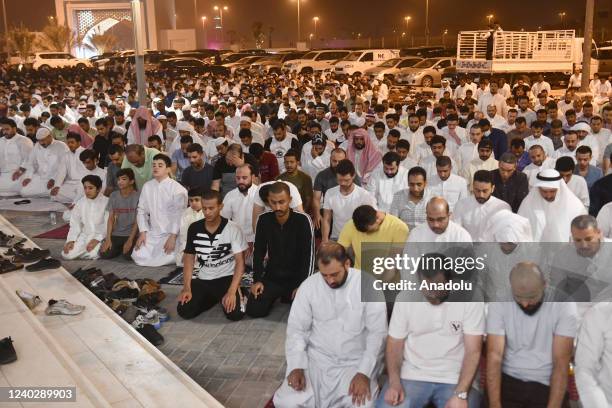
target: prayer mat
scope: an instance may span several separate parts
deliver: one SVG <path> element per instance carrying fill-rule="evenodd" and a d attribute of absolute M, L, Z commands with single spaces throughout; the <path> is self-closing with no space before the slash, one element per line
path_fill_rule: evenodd
<path fill-rule="evenodd" d="M 167 276 L 163 278 L 158 281 L 160 284 L 175 285 L 182 286 L 183 284 L 183 269 L 182 267 L 178 267 L 167 275 Z"/>
<path fill-rule="evenodd" d="M 16 198 L 8 198 L 0 199 L 0 210 L 22 211 L 41 212 L 49 212 L 53 211 L 58 212 L 62 212 L 66 210 L 66 206 L 60 203 L 52 201 L 47 198 L 27 198 L 31 203 L 23 204 L 15 204 L 16 202 L 20 202 L 25 199 L 18 197 Z"/>
<path fill-rule="evenodd" d="M 58 239 L 65 240 L 67 237 L 69 230 L 70 224 L 66 224 L 59 227 L 38 235 L 33 238 L 55 239 Z"/>

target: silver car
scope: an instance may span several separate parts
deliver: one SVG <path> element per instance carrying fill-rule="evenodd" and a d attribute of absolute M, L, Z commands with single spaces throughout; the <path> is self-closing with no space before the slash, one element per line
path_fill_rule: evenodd
<path fill-rule="evenodd" d="M 454 76 L 456 72 L 455 62 L 455 58 L 441 57 L 437 58 L 427 58 L 408 68 L 403 68 L 396 76 L 397 82 L 399 83 L 417 86 L 430 87 L 440 86 L 442 78 L 449 78 Z"/>
<path fill-rule="evenodd" d="M 406 68 L 411 67 L 417 63 L 423 60 L 423 58 L 415 56 L 407 56 L 409 57 L 394 58 L 390 59 L 375 67 L 368 69 L 364 71 L 364 75 L 374 76 L 376 80 L 381 80 L 387 77 L 394 78 L 396 74 L 400 72 L 402 68 Z"/>

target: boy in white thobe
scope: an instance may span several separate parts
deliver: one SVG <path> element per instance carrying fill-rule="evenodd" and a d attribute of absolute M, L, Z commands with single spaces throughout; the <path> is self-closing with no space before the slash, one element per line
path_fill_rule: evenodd
<path fill-rule="evenodd" d="M 2 118 L 0 121 L 0 125 L 3 137 L 0 137 L 0 196 L 11 196 L 18 195 L 20 191 L 24 173 L 25 173 L 25 164 L 29 157 L 33 145 L 31 140 L 24 136 L 17 134 L 17 125 L 12 119 Z"/>
<path fill-rule="evenodd" d="M 55 183 L 53 178 L 57 172 L 58 165 L 69 150 L 65 143 L 53 139 L 53 137 L 48 128 L 42 127 L 36 131 L 36 138 L 38 142 L 34 147 L 25 166 L 26 169 L 21 186 L 20 195 L 23 197 L 49 197 L 49 189 L 53 188 Z"/>
<path fill-rule="evenodd" d="M 361 302 L 361 271 L 352 268 L 345 249 L 337 243 L 332 242 L 321 245 L 317 256 L 319 272 L 311 276 L 302 283 L 293 302 L 288 322 L 286 347 L 287 365 L 287 378 L 276 392 L 273 401 L 276 408 L 315 407 L 334 407 L 373 406 L 378 390 L 377 380 L 387 328 L 386 307 L 384 302 Z M 353 399 L 362 404 L 352 404 Z"/>
<path fill-rule="evenodd" d="M 106 234 L 106 228 L 108 217 L 108 213 L 106 209 L 108 198 L 101 193 L 102 181 L 98 176 L 92 175 L 88 175 L 83 178 L 82 182 L 85 192 L 85 196 L 78 201 L 71 213 L 70 224 L 70 229 L 67 237 L 67 241 L 62 252 L 63 259 L 71 260 L 79 258 L 84 259 L 98 259 L 100 244 Z"/>
<path fill-rule="evenodd" d="M 190 226 L 193 222 L 203 219 L 204 215 L 202 209 L 202 197 L 203 191 L 197 188 L 188 191 L 188 197 L 189 207 L 184 210 L 181 221 L 177 243 L 176 260 L 176 264 L 179 268 L 183 266 L 183 252 L 184 252 L 187 240 L 187 233 Z"/>
<path fill-rule="evenodd" d="M 138 266 L 161 266 L 175 263 L 176 241 L 179 232 L 182 213 L 187 206 L 187 190 L 177 182 L 169 177 L 171 169 L 171 161 L 169 157 L 163 154 L 157 154 L 153 159 L 153 179 L 145 183 L 141 192 L 137 213 L 137 221 L 140 234 L 131 257 Z"/>

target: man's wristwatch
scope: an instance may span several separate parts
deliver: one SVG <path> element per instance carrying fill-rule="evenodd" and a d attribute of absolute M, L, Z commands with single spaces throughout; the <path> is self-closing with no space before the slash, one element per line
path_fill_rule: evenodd
<path fill-rule="evenodd" d="M 453 395 L 457 397 L 458 399 L 463 400 L 467 400 L 468 398 L 468 392 L 464 391 L 454 391 Z"/>

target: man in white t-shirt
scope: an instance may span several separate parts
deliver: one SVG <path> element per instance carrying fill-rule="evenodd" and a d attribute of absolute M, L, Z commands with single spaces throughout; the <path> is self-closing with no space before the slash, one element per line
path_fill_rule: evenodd
<path fill-rule="evenodd" d="M 184 266 L 184 285 L 179 297 L 177 312 L 183 319 L 192 319 L 221 301 L 225 315 L 229 320 L 236 321 L 242 319 L 244 311 L 241 301 L 240 284 L 244 269 L 244 252 L 248 246 L 241 229 L 237 224 L 221 216 L 223 206 L 220 193 L 216 191 L 209 191 L 203 194 L 202 209 L 205 218 L 191 224 L 188 230 L 187 239 L 183 260 Z M 195 271 L 196 277 L 192 279 Z"/>
<path fill-rule="evenodd" d="M 441 254 L 430 254 L 422 265 L 431 265 L 431 268 L 422 268 L 418 270 L 420 292 L 412 292 L 414 303 L 402 298 L 396 300 L 390 323 L 385 356 L 387 369 L 389 377 L 380 394 L 377 407 L 388 407 L 421 408 L 432 402 L 438 407 L 479 407 L 480 397 L 479 392 L 471 387 L 480 361 L 485 322 L 484 304 L 480 302 L 447 302 L 454 295 L 448 291 L 432 290 L 428 285 L 443 284 L 451 280 L 452 269 L 436 268 L 434 264 L 444 264 L 435 258 L 447 259 Z"/>
<path fill-rule="evenodd" d="M 356 173 L 354 164 L 348 159 L 341 160 L 336 168 L 336 174 L 338 185 L 328 190 L 325 195 L 323 205 L 323 218 L 321 226 L 322 238 L 322 242 L 326 242 L 330 239 L 336 241 L 343 227 L 352 217 L 353 211 L 358 207 L 362 205 L 370 205 L 376 209 L 376 200 L 374 196 L 363 188 L 355 185 L 354 181 Z"/>

